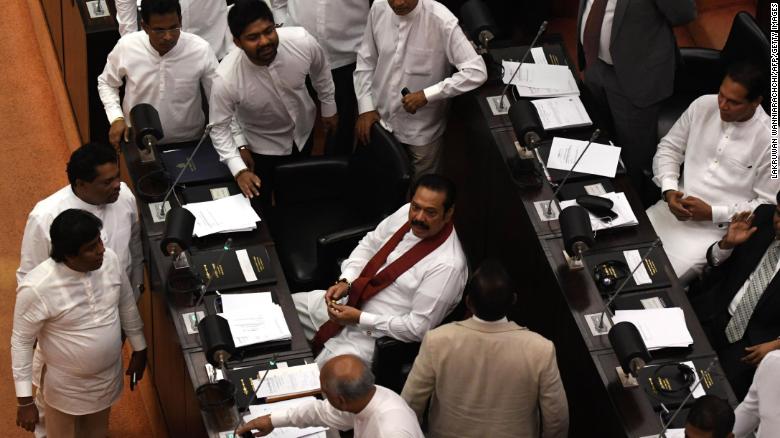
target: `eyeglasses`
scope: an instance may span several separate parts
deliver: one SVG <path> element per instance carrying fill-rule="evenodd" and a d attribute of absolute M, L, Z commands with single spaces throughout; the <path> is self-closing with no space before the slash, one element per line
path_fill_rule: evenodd
<path fill-rule="evenodd" d="M 151 33 L 152 33 L 157 36 L 163 36 L 167 34 L 176 35 L 180 33 L 182 29 L 181 27 L 176 27 L 178 28 L 166 29 L 149 29 Z"/>

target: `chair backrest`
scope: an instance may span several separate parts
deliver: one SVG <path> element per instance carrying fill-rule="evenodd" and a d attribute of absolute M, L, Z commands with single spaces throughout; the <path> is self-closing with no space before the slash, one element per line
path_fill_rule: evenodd
<path fill-rule="evenodd" d="M 349 186 L 352 193 L 351 199 L 360 200 L 362 213 L 367 218 L 383 217 L 395 212 L 406 200 L 412 173 L 410 161 L 403 147 L 393 135 L 376 123 L 372 126 L 370 143 L 366 145 L 359 145 L 350 159 Z"/>
<path fill-rule="evenodd" d="M 721 52 L 722 61 L 727 65 L 734 62 L 749 59 L 763 66 L 768 66 L 770 48 L 768 38 L 761 30 L 753 16 L 748 13 L 743 11 L 736 14 L 727 40 Z"/>

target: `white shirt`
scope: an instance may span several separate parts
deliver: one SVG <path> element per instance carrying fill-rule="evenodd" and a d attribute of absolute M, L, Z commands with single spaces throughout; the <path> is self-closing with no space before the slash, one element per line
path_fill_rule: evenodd
<path fill-rule="evenodd" d="M 392 391 L 379 385 L 375 385 L 376 390 L 371 400 L 362 411 L 356 414 L 338 410 L 325 400 L 318 400 L 309 402 L 284 411 L 279 411 L 271 413 L 271 421 L 274 427 L 303 427 L 326 426 L 343 431 L 353 429 L 355 438 L 424 438 L 417 419 L 416 415 L 401 397 Z"/>
<path fill-rule="evenodd" d="M 403 16 L 396 15 L 385 0 L 376 0 L 371 8 L 365 33 L 358 53 L 354 81 L 359 113 L 377 110 L 385 127 L 389 130 L 403 143 L 418 146 L 429 144 L 443 136 L 446 124 L 446 98 L 450 98 L 479 87 L 487 78 L 485 63 L 469 42 L 458 24 L 457 18 L 444 6 L 434 0 L 420 0 L 414 10 Z M 412 92 L 423 90 L 428 102 L 413 115 L 403 110 L 401 90 L 406 87 Z M 459 71 L 451 75 L 451 65 L 455 66 Z"/>
<path fill-rule="evenodd" d="M 17 292 L 11 341 L 12 368 L 17 398 L 32 396 L 32 362 L 35 339 L 46 366 L 44 397 L 47 403 L 56 409 L 71 415 L 84 415 L 100 411 L 112 405 L 121 393 L 123 376 L 121 330 L 125 333 L 135 352 L 146 348 L 143 327 L 129 283 L 114 252 L 106 247 L 103 264 L 98 270 L 85 273 L 72 270 L 63 263 L 58 263 L 50 258 L 39 265 L 24 279 Z"/>
<path fill-rule="evenodd" d="M 712 223 L 726 223 L 737 212 L 754 210 L 760 204 L 775 202 L 775 197 L 780 187 L 780 179 L 770 179 L 770 148 L 769 117 L 759 105 L 752 118 L 743 122 L 725 122 L 721 120 L 716 95 L 704 95 L 695 100 L 677 121 L 666 136 L 661 139 L 653 160 L 653 180 L 663 190 L 680 190 L 687 196 L 696 196 L 712 206 Z M 684 163 L 684 173 L 680 179 L 680 165 Z"/>
<path fill-rule="evenodd" d="M 126 123 L 130 125 L 130 111 L 138 103 L 149 103 L 158 111 L 164 135 L 163 144 L 197 140 L 202 134 L 205 123 L 201 100 L 201 84 L 208 96 L 216 73 L 217 62 L 215 55 L 206 41 L 195 35 L 182 32 L 176 45 L 162 57 L 150 44 L 148 35 L 144 32 L 136 32 L 122 37 L 109 55 L 103 72 L 98 78 L 98 91 L 109 121 L 114 121 L 117 117 L 124 116 Z M 121 108 L 119 91 L 124 79 L 126 80 L 125 92 Z"/>
<path fill-rule="evenodd" d="M 762 360 L 757 369 L 751 386 L 746 397 L 737 408 L 735 412 L 736 419 L 733 432 L 736 438 L 748 437 L 758 426 L 757 438 L 768 438 L 777 435 L 780 425 L 780 351 L 776 350 L 767 354 Z"/>
<path fill-rule="evenodd" d="M 450 236 L 437 248 L 400 276 L 392 283 L 364 304 L 358 325 L 347 326 L 338 334 L 325 343 L 324 348 L 332 354 L 353 353 L 367 361 L 371 361 L 376 338 L 388 336 L 403 342 L 421 342 L 425 334 L 440 323 L 459 303 L 468 276 L 466 260 L 457 234 L 454 229 Z M 375 230 L 368 233 L 343 263 L 341 277 L 351 282 L 355 280 L 368 262 L 402 225 L 408 221 L 409 203 L 378 224 Z M 421 240 L 410 230 L 389 255 L 385 264 L 377 272 L 383 269 L 408 251 Z"/>
<path fill-rule="evenodd" d="M 602 24 L 599 41 L 598 58 L 608 64 L 612 65 L 613 63 L 610 49 L 612 28 L 615 8 L 616 8 L 617 0 L 608 0 L 605 11 L 605 15 Z M 584 45 L 584 39 L 585 25 L 594 1 L 595 0 L 587 0 L 583 13 L 580 25 L 580 42 Z"/>
<path fill-rule="evenodd" d="M 292 151 L 293 142 L 302 150 L 311 132 L 316 116 L 316 107 L 305 85 L 306 75 L 310 75 L 320 103 L 322 116 L 329 117 L 336 114 L 335 89 L 329 66 L 323 49 L 305 29 L 298 27 L 282 27 L 277 30 L 279 40 L 278 53 L 269 66 L 259 66 L 252 63 L 243 50 L 232 51 L 220 62 L 210 101 L 210 122 L 214 125 L 211 136 L 215 149 L 234 175 L 246 167 L 238 152 L 238 146 L 247 145 L 254 153 L 266 155 L 289 155 Z M 234 116 L 238 120 L 231 125 Z"/>
<path fill-rule="evenodd" d="M 327 53 L 331 69 L 342 67 L 356 62 L 356 53 L 362 40 L 370 6 L 368 1 L 364 0 L 270 0 L 275 10 L 286 10 L 285 26 L 302 26 L 315 37 Z"/>
<path fill-rule="evenodd" d="M 227 15 L 228 8 L 225 1 L 217 0 L 180 0 L 182 16 L 182 31 L 198 35 L 209 43 L 213 51 L 220 60 L 233 48 L 232 37 L 228 28 Z M 121 36 L 138 31 L 139 27 L 137 21 L 140 0 L 115 0 L 116 12 L 116 18 L 119 25 L 119 31 Z"/>
<path fill-rule="evenodd" d="M 138 290 L 134 287 L 143 283 L 143 255 L 137 206 L 134 195 L 123 181 L 120 185 L 119 199 L 113 203 L 100 205 L 89 204 L 76 196 L 69 184 L 38 203 L 29 214 L 22 239 L 20 265 L 16 274 L 17 284 L 20 285 L 30 271 L 49 258 L 51 249 L 50 226 L 54 219 L 65 210 L 74 208 L 88 211 L 98 217 L 103 223 L 101 234 L 104 245 L 114 251 L 118 257 L 119 261 L 132 285 L 137 299 Z"/>
<path fill-rule="evenodd" d="M 713 266 L 718 266 L 725 262 L 732 253 L 734 249 L 721 249 L 716 241 L 712 246 L 710 254 L 712 257 Z M 750 284 L 753 279 L 753 275 L 755 274 L 755 269 L 735 295 L 728 307 L 729 314 L 733 316 L 739 303 L 740 303 Z M 774 268 L 773 276 L 777 274 L 780 269 L 780 260 Z"/>

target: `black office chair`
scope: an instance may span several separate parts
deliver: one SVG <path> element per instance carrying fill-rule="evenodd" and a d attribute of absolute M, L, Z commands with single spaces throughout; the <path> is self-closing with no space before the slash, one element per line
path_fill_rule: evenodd
<path fill-rule="evenodd" d="M 411 166 L 406 152 L 393 136 L 376 123 L 371 129 L 371 142 L 365 146 L 358 146 L 353 155 L 344 157 L 314 157 L 277 167 L 275 196 L 276 204 L 272 221 L 275 243 L 291 292 L 327 288 L 337 279 L 340 272 L 339 262 L 347 257 L 364 235 L 375 228 L 378 223 L 405 203 L 411 179 Z"/>
<path fill-rule="evenodd" d="M 728 66 L 736 61 L 749 60 L 769 68 L 769 42 L 767 37 L 761 30 L 753 16 L 746 12 L 739 12 L 735 17 L 727 40 L 722 50 L 702 48 L 680 48 L 681 62 L 675 76 L 674 94 L 661 105 L 658 121 L 658 140 L 663 137 L 693 100 L 702 95 L 717 93 Z M 763 107 L 768 109 L 768 85 L 764 94 Z"/>

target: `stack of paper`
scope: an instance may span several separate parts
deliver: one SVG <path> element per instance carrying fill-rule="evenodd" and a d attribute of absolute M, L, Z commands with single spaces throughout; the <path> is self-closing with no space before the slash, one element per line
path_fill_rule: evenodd
<path fill-rule="evenodd" d="M 638 225 L 638 221 L 624 193 L 620 192 L 619 193 L 611 192 L 599 195 L 600 196 L 612 200 L 613 204 L 612 211 L 618 215 L 616 219 L 606 221 L 590 212 L 589 213 L 592 229 L 595 231 L 619 227 Z M 567 200 L 560 203 L 562 209 L 577 204 L 575 200 Z"/>
<path fill-rule="evenodd" d="M 236 348 L 265 342 L 291 339 L 291 334 L 285 320 L 281 307 L 272 301 L 270 292 L 263 292 L 259 293 L 227 294 L 221 295 L 223 311 L 220 315 L 228 321 Z"/>
<path fill-rule="evenodd" d="M 249 200 L 240 194 L 211 201 L 187 204 L 183 206 L 196 217 L 193 233 L 196 237 L 203 237 L 211 234 L 250 231 L 256 229 L 256 223 L 261 220 L 252 207 Z"/>
<path fill-rule="evenodd" d="M 519 96 L 526 97 L 548 97 L 571 96 L 579 96 L 579 90 L 576 82 L 568 66 L 560 65 L 523 63 L 511 83 L 516 86 Z M 519 62 L 501 61 L 504 71 L 503 81 L 506 85 L 518 67 Z"/>
<path fill-rule="evenodd" d="M 611 178 L 615 176 L 620 156 L 621 149 L 618 147 L 601 144 L 593 142 L 590 146 L 585 154 L 580 160 L 574 170 L 576 172 L 599 175 Z M 547 167 L 551 169 L 555 169 L 569 171 L 587 146 L 588 142 L 584 141 L 558 137 L 554 137 L 548 158 Z"/>
<path fill-rule="evenodd" d="M 265 373 L 265 370 L 258 373 L 258 380 L 254 381 L 254 388 L 257 392 L 257 398 L 271 398 L 289 396 L 294 396 L 297 394 L 306 394 L 320 391 L 319 366 L 315 363 L 305 365 L 273 369 L 269 370 L 263 381 L 261 389 L 257 390 L 257 386 Z"/>
<path fill-rule="evenodd" d="M 244 417 L 246 423 L 258 417 L 270 414 L 275 411 L 283 411 L 301 405 L 309 403 L 319 403 L 314 397 L 305 397 L 303 398 L 292 399 L 274 403 L 269 403 L 258 405 L 250 405 L 249 409 L 250 413 Z M 327 427 L 310 427 L 306 428 L 286 427 L 277 427 L 266 437 L 279 438 L 298 438 L 302 437 L 321 438 L 325 438 Z"/>
<path fill-rule="evenodd" d="M 625 321 L 633 323 L 638 329 L 649 351 L 670 347 L 687 347 L 692 344 L 693 340 L 687 327 L 682 309 L 675 307 L 671 308 L 633 310 L 618 310 L 612 319 L 615 324 Z"/>
<path fill-rule="evenodd" d="M 579 96 L 569 96 L 556 98 L 538 99 L 531 102 L 535 107 L 540 120 L 545 130 L 551 130 L 587 126 L 592 125 L 592 122 Z"/>

